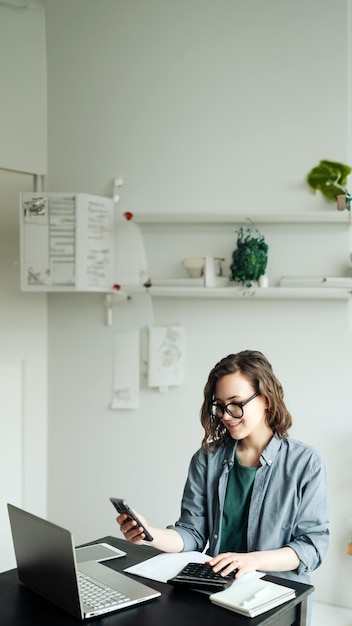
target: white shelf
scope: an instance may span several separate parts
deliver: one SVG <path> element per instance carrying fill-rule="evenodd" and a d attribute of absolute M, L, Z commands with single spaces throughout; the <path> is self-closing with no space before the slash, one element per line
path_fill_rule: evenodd
<path fill-rule="evenodd" d="M 239 286 L 213 287 L 172 285 L 166 286 L 152 286 L 148 288 L 136 285 L 126 286 L 117 292 L 113 291 L 106 294 L 107 324 L 112 324 L 112 308 L 114 304 L 130 300 L 137 294 L 148 294 L 153 298 L 214 299 L 226 299 L 230 300 L 249 299 L 253 301 L 274 300 L 314 300 L 351 301 L 352 291 L 347 288 L 325 287 L 285 287 L 247 288 Z M 257 213 L 247 214 L 225 213 L 176 213 L 167 212 L 159 213 L 137 213 L 133 215 L 134 222 L 141 224 L 154 224 L 164 226 L 175 224 L 209 224 L 249 224 L 249 219 L 255 224 L 338 224 L 351 226 L 352 220 L 352 211 L 338 211 L 335 207 L 330 210 L 287 212 Z"/>
<path fill-rule="evenodd" d="M 153 298 L 220 299 L 247 300 L 255 301 L 272 300 L 326 300 L 343 301 L 347 302 L 351 300 L 352 290 L 337 288 L 291 288 L 287 287 L 257 288 L 231 287 L 216 288 L 200 287 L 152 287 L 148 288 L 136 286 L 132 286 L 127 289 L 119 291 L 113 291 L 105 295 L 106 315 L 107 325 L 112 326 L 112 309 L 114 304 L 119 304 L 133 300 L 133 295 L 149 295 Z"/>
<path fill-rule="evenodd" d="M 283 212 L 242 214 L 230 213 L 222 214 L 214 213 L 210 214 L 202 213 L 144 213 L 135 213 L 133 219 L 140 224 L 217 224 L 245 224 L 252 220 L 255 224 L 272 223 L 298 224 L 303 223 L 332 223 L 351 224 L 351 212 L 347 211 L 339 211 L 333 209 L 322 211 L 302 211 L 291 213 Z"/>
<path fill-rule="evenodd" d="M 239 299 L 243 298 L 260 299 L 278 299 L 283 300 L 287 299 L 324 300 L 350 300 L 352 292 L 346 288 L 331 288 L 325 287 L 309 288 L 301 287 L 297 288 L 285 287 L 258 288 L 234 287 L 221 287 L 217 288 L 203 287 L 152 287 L 148 288 L 136 286 L 132 286 L 126 287 L 121 291 L 117 292 L 112 292 L 112 296 L 116 296 L 116 301 L 119 302 L 136 294 L 148 294 L 154 298 L 199 298 L 211 299 L 215 298 L 226 299 Z"/>

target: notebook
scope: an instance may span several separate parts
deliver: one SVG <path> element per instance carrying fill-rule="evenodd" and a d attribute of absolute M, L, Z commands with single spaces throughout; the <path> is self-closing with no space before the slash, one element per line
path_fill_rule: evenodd
<path fill-rule="evenodd" d="M 254 617 L 290 600 L 295 597 L 295 590 L 286 586 L 259 579 L 261 580 L 250 580 L 246 582 L 235 581 L 232 585 L 225 590 L 210 595 L 211 602 L 218 605 L 243 615 L 250 617 Z"/>
<path fill-rule="evenodd" d="M 159 597 L 161 593 L 96 561 L 77 562 L 72 534 L 68 530 L 10 504 L 7 504 L 13 540 L 19 580 L 26 586 L 72 615 L 82 620 L 120 610 Z M 97 603 L 94 594 L 104 591 L 106 597 Z M 94 590 L 84 590 L 93 586 Z"/>

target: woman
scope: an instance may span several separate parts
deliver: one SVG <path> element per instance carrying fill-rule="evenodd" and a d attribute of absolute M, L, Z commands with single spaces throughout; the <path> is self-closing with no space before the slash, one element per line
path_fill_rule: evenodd
<path fill-rule="evenodd" d="M 236 570 L 235 578 L 255 570 L 272 573 L 277 576 L 310 583 L 309 573 L 319 567 L 329 545 L 329 523 L 325 464 L 315 448 L 287 436 L 293 420 L 285 405 L 283 389 L 266 357 L 260 352 L 246 350 L 223 358 L 210 372 L 204 391 L 204 399 L 201 411 L 201 422 L 204 428 L 204 436 L 200 450 L 192 458 L 182 500 L 181 515 L 176 524 L 165 529 L 157 529 L 145 524 L 154 538 L 152 545 L 163 551 L 172 552 L 207 549 L 213 569 L 225 575 Z M 117 519 L 126 538 L 134 544 L 144 543 L 142 529 L 121 514 Z"/>

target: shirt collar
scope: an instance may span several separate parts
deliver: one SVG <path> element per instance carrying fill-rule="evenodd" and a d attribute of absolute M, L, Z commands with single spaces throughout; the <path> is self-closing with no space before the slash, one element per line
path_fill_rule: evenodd
<path fill-rule="evenodd" d="M 275 433 L 272 438 L 266 447 L 263 451 L 260 457 L 261 464 L 271 466 L 281 446 L 281 440 Z M 226 448 L 230 455 L 228 459 L 232 464 L 234 460 L 234 456 L 238 441 L 233 439 L 230 436 L 226 441 Z"/>
<path fill-rule="evenodd" d="M 262 463 L 271 466 L 278 452 L 281 445 L 281 441 L 279 437 L 275 433 L 262 453 L 260 458 Z"/>

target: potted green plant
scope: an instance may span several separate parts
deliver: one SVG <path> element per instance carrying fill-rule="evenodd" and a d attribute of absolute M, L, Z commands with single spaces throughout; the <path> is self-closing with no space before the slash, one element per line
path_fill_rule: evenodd
<path fill-rule="evenodd" d="M 326 160 L 321 160 L 318 166 L 314 167 L 307 176 L 307 183 L 314 193 L 318 190 L 329 200 L 338 202 L 338 208 L 350 210 L 351 196 L 347 190 L 347 178 L 352 170 L 350 166 L 337 162 Z"/>
<path fill-rule="evenodd" d="M 237 232 L 237 247 L 232 254 L 232 263 L 230 267 L 231 275 L 232 280 L 248 287 L 252 286 L 252 282 L 256 282 L 265 274 L 268 258 L 268 244 L 266 243 L 264 235 L 262 235 L 253 222 L 250 220 L 250 226 L 246 228 L 241 226 Z"/>

